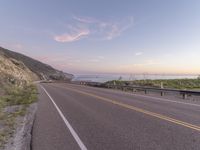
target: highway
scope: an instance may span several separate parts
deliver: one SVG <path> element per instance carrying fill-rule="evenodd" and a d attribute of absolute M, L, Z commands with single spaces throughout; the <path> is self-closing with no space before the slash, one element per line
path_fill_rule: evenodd
<path fill-rule="evenodd" d="M 157 98 L 109 89 L 105 89 L 62 83 L 42 83 L 38 85 L 39 95 L 38 109 L 34 123 L 32 134 L 32 150 L 117 150 L 200 150 L 200 102 L 164 98 Z"/>

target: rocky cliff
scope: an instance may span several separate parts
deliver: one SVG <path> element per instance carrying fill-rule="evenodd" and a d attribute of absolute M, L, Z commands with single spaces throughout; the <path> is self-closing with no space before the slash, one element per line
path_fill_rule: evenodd
<path fill-rule="evenodd" d="M 68 81 L 72 79 L 73 77 L 73 75 L 71 74 L 65 73 L 61 71 L 57 70 L 50 66 L 39 61 L 19 53 L 8 50 L 0 47 L 0 75 L 1 81 L 4 80 L 8 81 L 12 83 L 13 82 L 23 81 L 27 82 L 35 80 L 45 80 L 43 79 L 50 80 L 61 80 Z"/>

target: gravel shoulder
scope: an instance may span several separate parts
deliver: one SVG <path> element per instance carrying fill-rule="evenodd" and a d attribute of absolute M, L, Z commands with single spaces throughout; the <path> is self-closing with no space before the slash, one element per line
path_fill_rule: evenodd
<path fill-rule="evenodd" d="M 37 103 L 34 103 L 30 105 L 26 108 L 26 112 L 25 115 L 21 116 L 17 116 L 15 120 L 14 133 L 13 132 L 12 137 L 10 137 L 7 143 L 4 148 L 4 150 L 30 150 L 31 148 L 31 136 L 32 128 L 36 111 L 37 109 Z"/>

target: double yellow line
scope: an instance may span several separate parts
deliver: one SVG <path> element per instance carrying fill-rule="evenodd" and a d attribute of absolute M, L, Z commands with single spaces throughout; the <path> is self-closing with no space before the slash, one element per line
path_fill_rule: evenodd
<path fill-rule="evenodd" d="M 72 91 L 85 95 L 93 97 L 98 99 L 101 100 L 117 105 L 123 107 L 127 109 L 133 110 L 137 112 L 138 112 L 151 116 L 164 120 L 169 121 L 167 122 L 172 122 L 172 123 L 186 127 L 197 131 L 200 131 L 200 126 L 195 125 L 182 121 L 169 117 L 156 113 L 149 111 L 136 107 L 134 107 L 134 106 L 123 103 L 107 98 L 93 94 L 86 92 L 75 89 L 64 87 L 65 88 L 71 91 Z"/>

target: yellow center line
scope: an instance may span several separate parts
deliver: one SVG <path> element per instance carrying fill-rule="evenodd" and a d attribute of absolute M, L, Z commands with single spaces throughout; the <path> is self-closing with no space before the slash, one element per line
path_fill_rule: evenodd
<path fill-rule="evenodd" d="M 97 94 L 93 94 L 86 92 L 75 89 L 64 87 L 65 88 L 71 91 L 73 91 L 81 94 L 84 95 L 90 96 L 98 99 L 101 100 L 117 105 L 125 108 L 133 110 L 137 112 L 138 112 L 151 116 L 161 119 L 166 121 L 171 122 L 175 124 L 183 126 L 197 131 L 200 131 L 200 126 L 195 125 L 179 120 L 156 113 L 146 110 L 130 105 L 116 101 L 109 98 L 104 97 L 96 95 Z"/>

